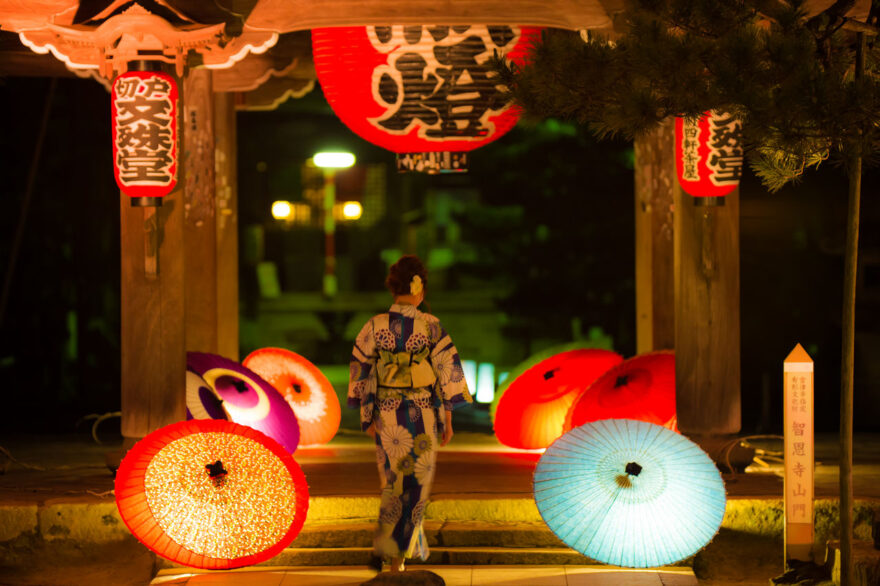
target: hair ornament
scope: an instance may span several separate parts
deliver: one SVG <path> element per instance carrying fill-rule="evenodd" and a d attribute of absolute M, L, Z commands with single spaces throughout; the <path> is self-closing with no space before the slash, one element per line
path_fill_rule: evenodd
<path fill-rule="evenodd" d="M 410 293 L 415 296 L 419 295 L 423 290 L 423 285 L 421 277 L 418 275 L 414 275 L 410 283 Z"/>

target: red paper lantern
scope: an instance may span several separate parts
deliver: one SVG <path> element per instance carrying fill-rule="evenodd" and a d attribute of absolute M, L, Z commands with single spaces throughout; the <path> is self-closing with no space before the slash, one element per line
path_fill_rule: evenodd
<path fill-rule="evenodd" d="M 742 174 L 743 152 L 741 136 L 742 126 L 740 121 L 727 113 L 716 111 L 707 111 L 699 120 L 693 121 L 676 117 L 675 131 L 676 167 L 679 183 L 685 192 L 696 198 L 695 203 L 722 203 L 724 200 L 704 200 L 700 198 L 719 198 L 725 196 L 737 187 Z"/>
<path fill-rule="evenodd" d="M 507 388 L 499 401 L 495 415 L 494 428 L 496 436 L 501 443 L 514 448 L 529 449 L 546 448 L 562 434 L 567 412 L 578 395 L 605 372 L 623 361 L 623 357 L 612 351 L 600 349 L 578 349 L 559 353 L 537 363 L 515 379 Z"/>
<path fill-rule="evenodd" d="M 132 205 L 161 205 L 161 198 L 171 192 L 177 183 L 178 155 L 178 90 L 174 77 L 158 71 L 130 71 L 116 77 L 112 84 L 111 99 L 114 175 L 119 188 L 132 199 Z"/>
<path fill-rule="evenodd" d="M 433 172 L 466 170 L 467 152 L 500 137 L 516 124 L 520 111 L 505 102 L 486 63 L 496 50 L 514 62 L 522 63 L 533 40 L 538 38 L 541 29 L 510 26 L 394 26 L 320 28 L 312 30 L 313 56 L 317 76 L 327 100 L 339 118 L 354 132 L 366 140 L 398 154 L 398 170 Z"/>

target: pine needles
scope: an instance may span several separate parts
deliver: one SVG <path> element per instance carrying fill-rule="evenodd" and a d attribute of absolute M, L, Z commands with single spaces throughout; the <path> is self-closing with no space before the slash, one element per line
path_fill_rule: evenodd
<path fill-rule="evenodd" d="M 495 66 L 512 97 L 532 117 L 561 117 L 589 125 L 599 137 L 620 136 L 631 138 L 650 130 L 668 116 L 694 117 L 715 108 L 736 114 L 743 122 L 745 152 L 752 167 L 769 189 L 774 191 L 830 157 L 864 157 L 868 159 L 879 149 L 880 95 L 876 77 L 880 55 L 871 38 L 866 61 L 866 74 L 857 81 L 853 75 L 856 50 L 854 35 L 846 29 L 841 2 L 809 18 L 799 2 L 782 3 L 771 0 L 744 0 L 725 2 L 714 0 L 630 0 L 623 15 L 626 32 L 613 41 L 590 34 L 586 41 L 575 32 L 548 30 L 534 50 L 530 63 L 520 68 L 496 58 Z M 868 24 L 874 25 L 877 17 L 872 15 Z"/>

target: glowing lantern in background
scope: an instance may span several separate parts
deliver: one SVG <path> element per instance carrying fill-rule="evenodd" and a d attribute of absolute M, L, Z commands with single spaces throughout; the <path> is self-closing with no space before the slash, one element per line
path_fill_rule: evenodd
<path fill-rule="evenodd" d="M 187 566 L 210 569 L 227 569 L 256 564 L 277 555 L 293 540 L 302 528 L 308 509 L 308 488 L 302 471 L 287 451 L 277 442 L 254 429 L 227 421 L 190 420 L 160 428 L 139 441 L 125 456 L 117 472 L 115 483 L 115 497 L 120 516 L 134 536 L 150 549 L 167 559 Z"/>
<path fill-rule="evenodd" d="M 313 364 L 305 358 L 291 351 L 280 348 L 263 348 L 253 352 L 244 359 L 243 365 L 259 375 L 281 393 L 294 412 L 299 424 L 301 445 L 314 445 L 328 443 L 335 435 L 341 422 L 341 410 L 339 400 L 331 384 L 324 374 Z"/>
<path fill-rule="evenodd" d="M 743 155 L 741 122 L 729 114 L 718 111 L 708 111 L 698 120 L 690 120 L 676 117 L 675 128 L 676 167 L 679 183 L 684 191 L 694 197 L 694 202 L 723 205 L 723 197 L 736 188 L 742 175 Z"/>
<path fill-rule="evenodd" d="M 231 421 L 252 427 L 274 439 L 292 454 L 296 450 L 300 437 L 299 424 L 293 411 L 274 387 L 264 380 L 259 375 L 235 361 L 221 356 L 207 353 L 187 352 L 187 369 L 198 375 L 214 392 L 222 402 L 222 408 Z"/>
<path fill-rule="evenodd" d="M 520 112 L 506 103 L 487 66 L 488 59 L 497 51 L 512 61 L 522 63 L 532 42 L 539 37 L 540 29 L 508 26 L 393 26 L 318 28 L 312 30 L 313 56 L 317 76 L 327 100 L 338 117 L 354 132 L 366 140 L 398 154 L 398 170 L 432 173 L 467 170 L 467 152 L 500 137 L 516 124 Z"/>
<path fill-rule="evenodd" d="M 604 419 L 631 419 L 657 424 L 677 432 L 677 423 L 675 399 L 675 360 L 673 351 L 658 351 L 635 356 L 613 367 L 598 378 L 575 399 L 565 419 L 564 432 L 584 424 Z"/>
<path fill-rule="evenodd" d="M 119 187 L 131 200 L 132 206 L 158 206 L 162 204 L 162 198 L 173 190 L 177 182 L 178 158 L 178 91 L 174 77 L 158 71 L 129 71 L 116 77 L 112 84 L 111 99 L 114 176 Z M 133 65 L 144 64 L 135 61 Z"/>
<path fill-rule="evenodd" d="M 622 356 L 609 350 L 593 349 L 580 349 L 560 353 L 539 362 L 516 378 L 507 388 L 499 401 L 495 414 L 494 429 L 499 442 L 511 447 L 530 449 L 545 448 L 562 434 L 567 412 L 578 395 L 605 372 L 623 361 Z"/>

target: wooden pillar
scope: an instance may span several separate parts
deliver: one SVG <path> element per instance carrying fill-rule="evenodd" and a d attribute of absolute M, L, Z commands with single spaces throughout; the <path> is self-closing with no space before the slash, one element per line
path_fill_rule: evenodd
<path fill-rule="evenodd" d="M 635 201 L 636 325 L 636 350 L 639 354 L 655 350 L 672 349 L 675 343 L 674 282 L 674 222 L 673 218 L 674 192 L 677 186 L 674 156 L 674 121 L 670 119 L 656 130 L 635 139 Z"/>
<path fill-rule="evenodd" d="M 121 251 L 121 295 L 120 300 L 121 322 L 120 342 L 121 352 L 121 431 L 128 444 L 160 427 L 184 419 L 185 412 L 184 279 L 184 201 L 182 176 L 183 170 L 179 170 L 177 189 L 165 197 L 162 206 L 155 208 L 132 207 L 128 196 L 120 193 Z M 185 136 L 185 130 L 182 123 L 178 129 Z"/>
<path fill-rule="evenodd" d="M 163 206 L 156 208 L 132 208 L 128 196 L 120 195 L 121 241 L 121 274 L 122 433 L 130 442 L 160 427 L 185 418 L 185 378 L 187 349 L 215 353 L 238 359 L 238 290 L 235 110 L 231 95 L 213 96 L 210 70 L 191 70 L 181 84 L 180 159 L 177 189 L 164 198 Z M 152 246 L 158 251 L 154 256 L 149 253 Z M 156 266 L 155 275 L 147 269 Z"/>
<path fill-rule="evenodd" d="M 216 93 L 214 97 L 214 129 L 216 201 L 216 241 L 217 263 L 216 283 L 217 297 L 217 353 L 235 360 L 239 360 L 239 302 L 237 187 L 237 135 L 235 97 L 234 93 Z"/>
<path fill-rule="evenodd" d="M 213 353 L 218 352 L 217 303 L 217 238 L 216 233 L 214 119 L 214 105 L 210 69 L 192 69 L 183 82 L 185 101 L 182 110 L 186 127 L 185 138 L 181 151 L 184 159 L 185 214 L 184 230 L 186 267 L 185 276 L 185 327 L 186 350 Z"/>
<path fill-rule="evenodd" d="M 204 69 L 190 71 L 185 82 L 187 100 L 184 110 L 187 127 L 187 139 L 183 149 L 187 171 L 185 185 L 186 202 L 185 227 L 186 255 L 186 350 L 215 353 L 237 360 L 239 355 L 238 328 L 238 265 L 236 136 L 234 95 L 225 93 L 215 95 L 212 91 L 212 71 Z"/>
<path fill-rule="evenodd" d="M 676 186 L 674 238 L 676 383 L 678 424 L 681 431 L 690 435 L 714 436 L 738 433 L 741 427 L 740 368 L 739 205 L 739 189 L 727 195 L 723 206 L 694 205 L 693 198 Z"/>

